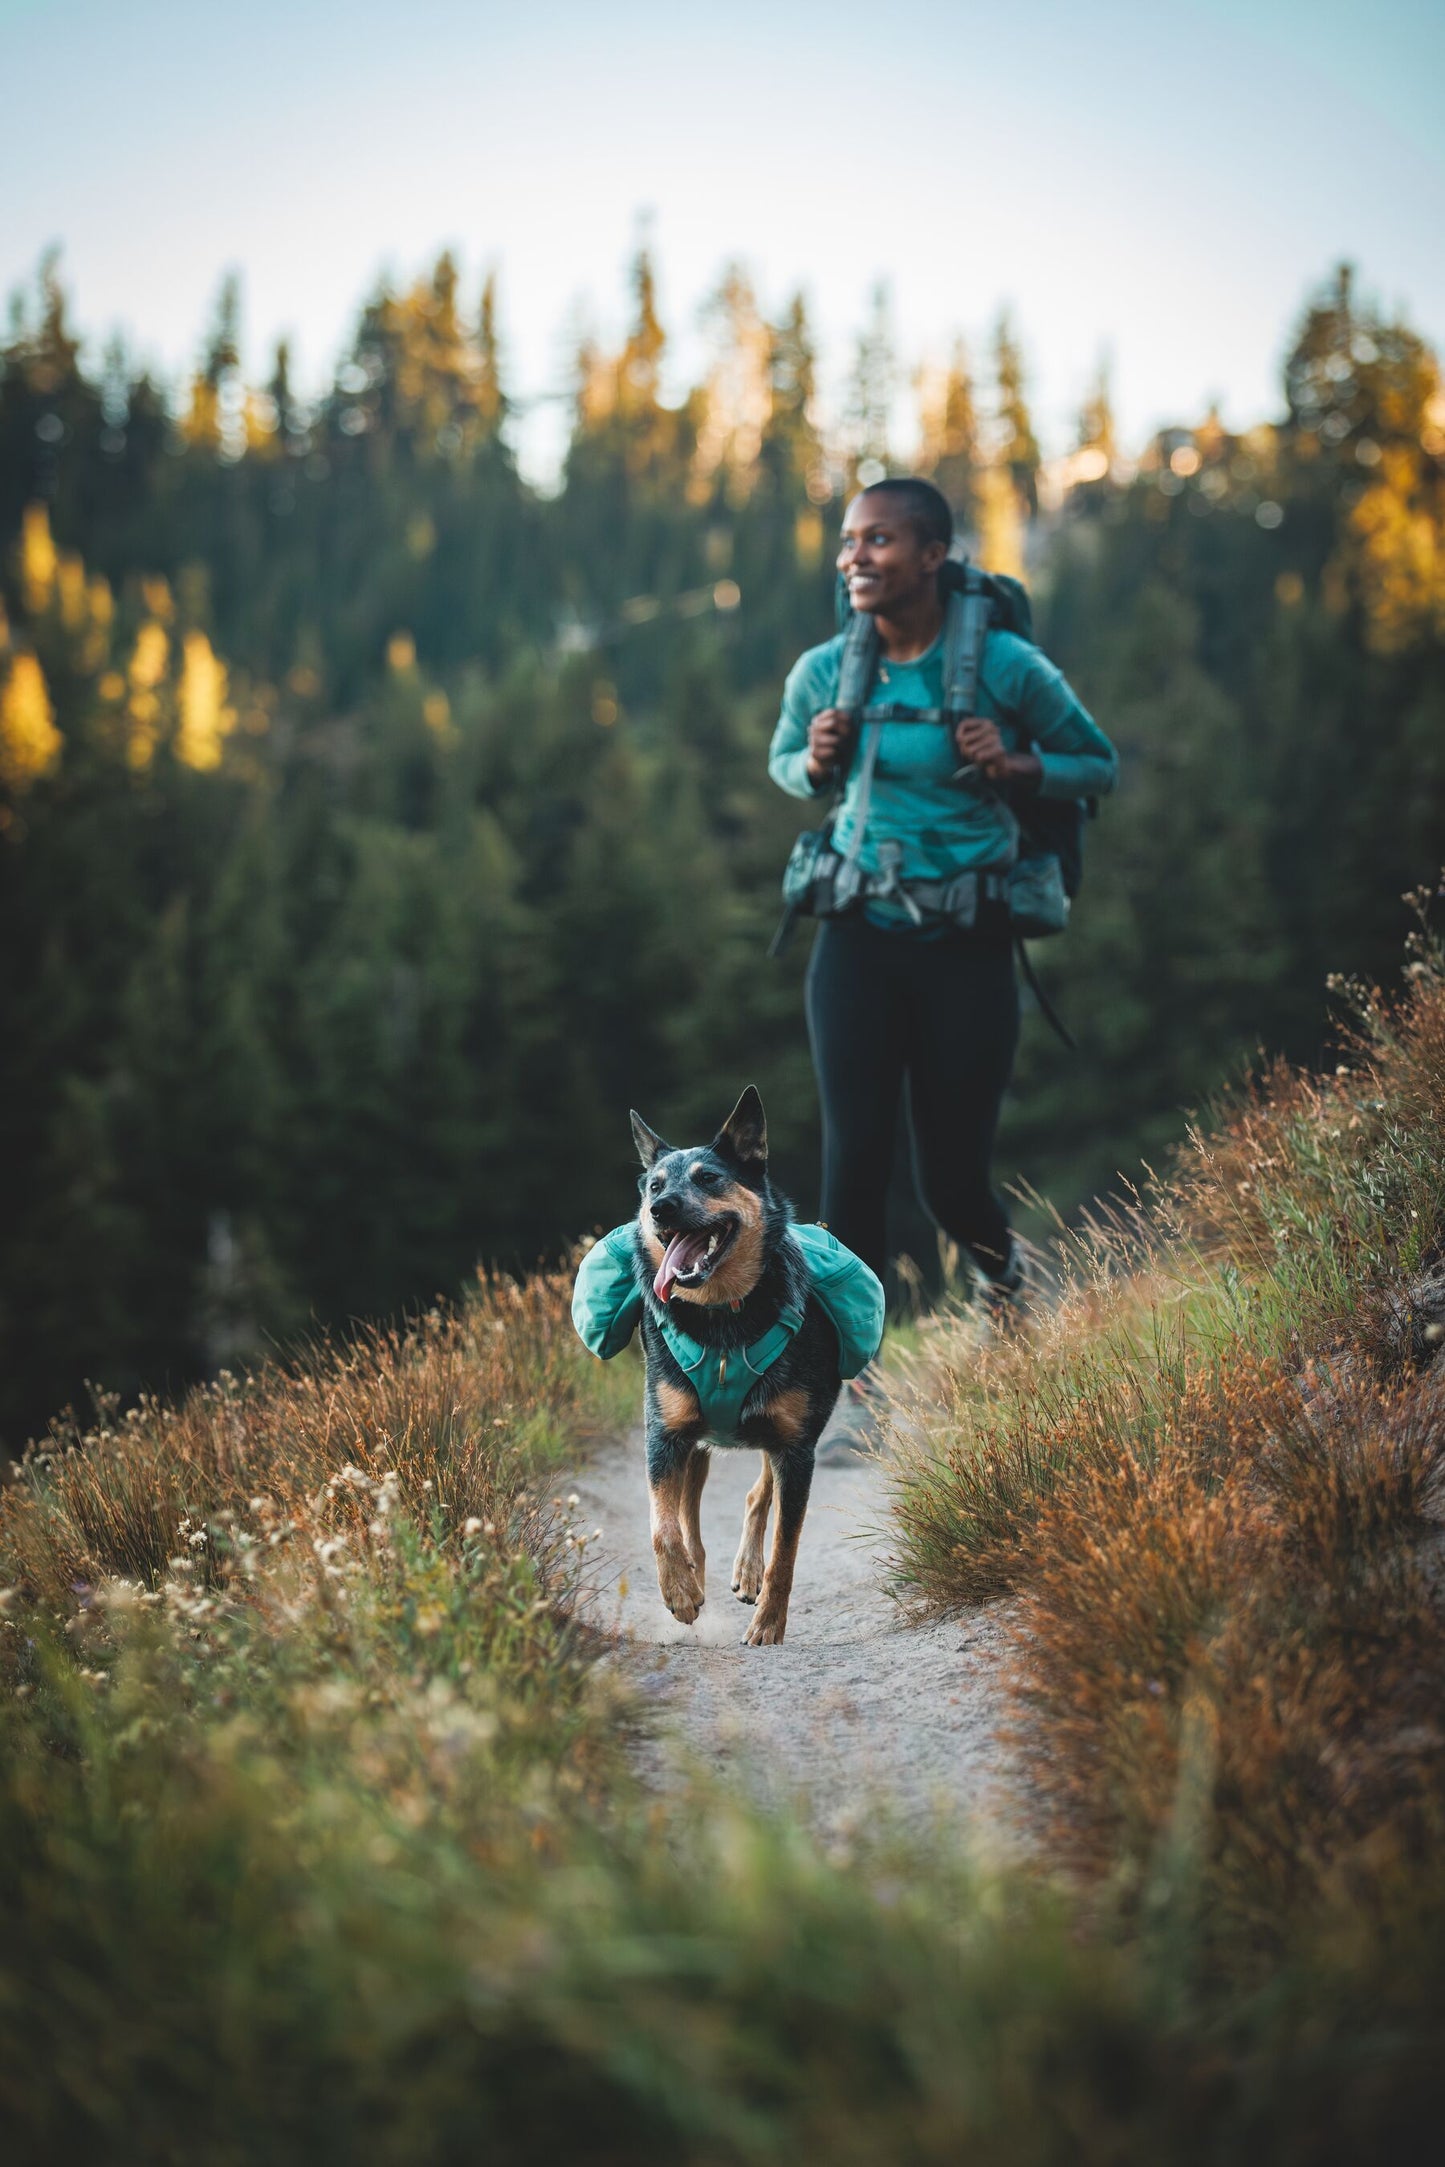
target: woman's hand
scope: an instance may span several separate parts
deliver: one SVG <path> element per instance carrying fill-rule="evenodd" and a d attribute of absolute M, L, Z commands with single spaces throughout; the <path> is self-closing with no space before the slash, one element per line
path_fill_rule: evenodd
<path fill-rule="evenodd" d="M 1011 753 L 1006 749 L 996 723 L 980 717 L 969 717 L 956 726 L 954 734 L 957 750 L 965 762 L 978 768 L 988 781 L 1001 785 L 1011 783 L 1037 784 L 1043 771 L 1037 756 L 1031 753 Z"/>
<path fill-rule="evenodd" d="M 854 725 L 851 717 L 843 711 L 831 707 L 816 714 L 809 727 L 807 773 L 815 788 L 823 785 L 834 772 L 845 768 L 854 733 Z"/>

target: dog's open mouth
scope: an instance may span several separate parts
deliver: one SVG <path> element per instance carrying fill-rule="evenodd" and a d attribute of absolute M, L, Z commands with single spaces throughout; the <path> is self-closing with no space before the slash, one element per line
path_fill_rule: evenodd
<path fill-rule="evenodd" d="M 654 1292 L 659 1300 L 667 1301 L 675 1285 L 688 1289 L 700 1286 L 711 1277 L 735 1241 L 741 1221 L 734 1215 L 719 1213 L 704 1228 L 676 1234 L 671 1238 L 654 1280 Z"/>

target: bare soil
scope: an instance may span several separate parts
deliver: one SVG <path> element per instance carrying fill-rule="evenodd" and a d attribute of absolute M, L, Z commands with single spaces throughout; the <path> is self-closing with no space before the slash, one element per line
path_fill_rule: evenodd
<path fill-rule="evenodd" d="M 616 1660 L 657 1711 L 658 1721 L 636 1750 L 644 1779 L 662 1792 L 701 1773 L 767 1804 L 793 1803 L 820 1832 L 844 1832 L 881 1813 L 912 1831 L 940 1823 L 994 1849 L 1015 1842 L 1006 1814 L 1004 1753 L 995 1733 L 1002 1714 L 1003 1607 L 994 1604 L 946 1625 L 911 1626 L 886 1590 L 888 1533 L 887 1462 L 871 1455 L 817 1466 L 783 1647 L 751 1648 L 740 1644 L 752 1612 L 731 1593 L 730 1581 L 746 1493 L 760 1464 L 753 1450 L 716 1449 L 701 1512 L 708 1561 L 705 1608 L 693 1627 L 675 1621 L 657 1594 L 641 1434 L 605 1448 L 560 1487 L 579 1494 L 572 1521 L 585 1534 L 601 1527 L 603 1539 L 590 1546 L 586 1616 L 615 1640 Z"/>

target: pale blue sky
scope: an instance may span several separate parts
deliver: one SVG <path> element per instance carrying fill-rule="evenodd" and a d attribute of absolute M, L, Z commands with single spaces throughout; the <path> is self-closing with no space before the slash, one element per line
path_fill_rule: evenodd
<path fill-rule="evenodd" d="M 28 279 L 44 246 L 58 240 L 79 321 L 96 344 L 117 324 L 167 373 L 194 357 L 224 268 L 243 273 L 247 364 L 259 374 L 278 332 L 291 334 L 306 385 L 328 372 L 366 290 L 383 268 L 407 279 L 452 244 L 474 295 L 485 267 L 499 269 L 512 385 L 526 395 L 563 384 L 568 331 L 581 308 L 605 337 L 620 330 L 638 213 L 649 213 L 677 382 L 701 363 L 698 309 L 729 256 L 746 262 L 769 308 L 801 283 L 815 311 L 828 385 L 842 377 L 875 280 L 889 281 L 899 348 L 909 361 L 942 357 L 956 329 L 978 344 L 1005 301 L 1023 333 L 1045 445 L 1059 450 L 1102 348 L 1113 351 L 1117 405 L 1129 439 L 1218 395 L 1237 424 L 1275 409 L 1281 348 L 1308 290 L 1342 254 L 1355 258 L 1367 287 L 1445 343 L 1445 155 L 1437 115 L 1445 85 L 1445 6 L 1434 0 L 1196 0 L 1188 7 L 1107 0 L 916 0 L 906 14 L 853 0 L 737 0 L 729 7 L 656 0 L 534 0 L 530 7 L 434 0 L 200 8 L 163 0 L 0 0 L 0 290 Z M 529 457 L 546 464 L 546 410 L 530 426 Z"/>

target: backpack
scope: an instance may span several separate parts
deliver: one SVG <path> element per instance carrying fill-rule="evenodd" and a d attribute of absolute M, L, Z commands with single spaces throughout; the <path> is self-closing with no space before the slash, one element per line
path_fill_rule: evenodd
<path fill-rule="evenodd" d="M 858 1375 L 877 1352 L 882 1338 L 885 1309 L 883 1287 L 871 1269 L 822 1225 L 794 1223 L 789 1231 L 803 1253 L 812 1287 L 838 1335 L 840 1374 L 845 1379 Z M 630 1221 L 600 1238 L 582 1258 L 575 1283 L 572 1310 L 574 1326 L 587 1348 L 605 1361 L 626 1347 L 640 1319 L 645 1299 L 635 1271 L 634 1225 Z M 717 1435 L 735 1434 L 743 1403 L 759 1377 L 784 1351 L 803 1322 L 802 1310 L 787 1308 L 767 1334 L 743 1350 L 730 1380 L 712 1378 L 708 1349 L 693 1340 L 654 1302 L 652 1315 L 677 1360 L 692 1381 L 709 1428 Z"/>
<path fill-rule="evenodd" d="M 971 924 L 981 896 L 997 893 L 1007 904 L 1021 971 L 1045 1020 L 1070 1051 L 1078 1047 L 1038 980 L 1023 941 L 1062 933 L 1082 881 L 1084 825 L 1097 811 L 1096 801 L 1036 799 L 1029 804 L 1027 820 L 1014 803 L 1005 800 L 1020 832 L 1017 861 L 1002 876 L 965 874 L 945 884 L 916 884 L 912 903 L 905 884 L 892 880 L 892 888 L 919 921 L 918 903 L 951 916 L 958 895 L 963 922 Z M 984 641 L 990 629 L 1006 630 L 1034 645 L 1031 601 L 1023 584 L 1009 575 L 987 573 L 967 561 L 947 560 L 937 575 L 946 604 L 943 709 L 932 711 L 872 707 L 869 718 L 951 724 L 974 711 Z M 823 827 L 799 835 L 783 874 L 784 915 L 768 948 L 774 958 L 784 952 L 799 914 L 834 915 L 869 894 L 858 864 L 881 731 L 874 730 L 864 754 L 852 844 L 846 859 L 833 851 L 831 838 L 842 796 L 842 782 Z M 844 711 L 861 712 L 867 703 L 878 662 L 878 637 L 870 616 L 853 612 L 842 573 L 835 586 L 835 610 L 844 643 L 836 705 Z"/>
<path fill-rule="evenodd" d="M 986 572 L 967 560 L 948 559 L 938 573 L 941 594 L 974 598 L 973 608 L 965 613 L 961 644 L 945 660 L 945 713 L 954 717 L 973 711 L 984 640 L 989 629 L 1004 630 L 1035 646 L 1031 600 L 1024 584 L 1010 575 Z M 1098 813 L 1096 800 L 1036 799 L 1029 804 L 1027 822 L 1009 802 L 1021 829 L 1021 858 L 1057 859 L 1064 898 L 1071 903 L 1082 886 L 1085 822 Z M 840 709 L 863 707 L 877 667 L 877 641 L 871 622 L 853 611 L 843 573 L 835 581 L 835 617 L 838 631 L 847 638 L 838 699 Z M 1060 922 L 1025 924 L 1019 928 L 1021 937 L 1045 937 L 1063 930 L 1066 912 Z M 1014 911 L 1016 920 L 1027 913 Z"/>

